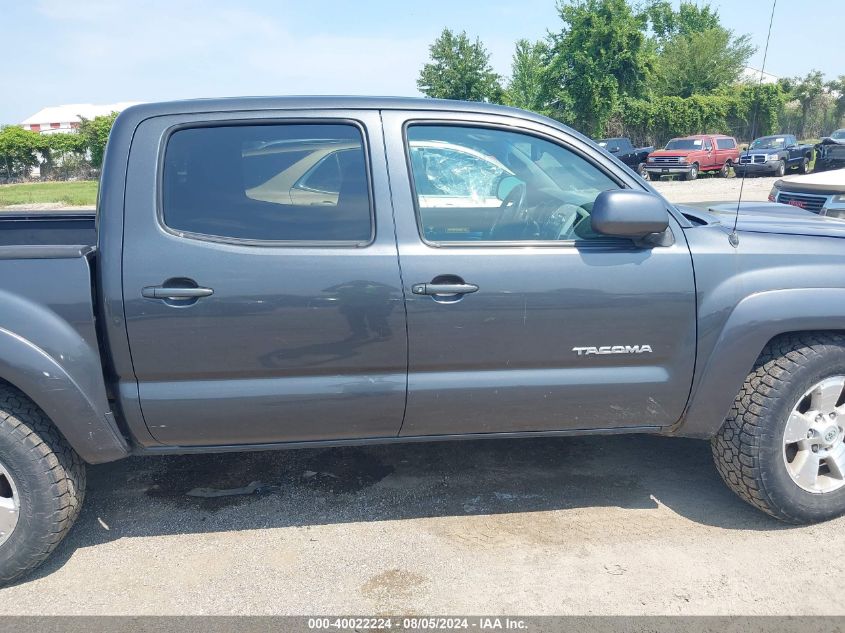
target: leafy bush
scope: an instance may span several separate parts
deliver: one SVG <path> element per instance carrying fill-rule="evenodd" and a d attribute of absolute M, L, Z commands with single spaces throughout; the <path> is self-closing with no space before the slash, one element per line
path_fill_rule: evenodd
<path fill-rule="evenodd" d="M 726 133 L 742 139 L 778 132 L 779 114 L 786 97 L 777 84 L 766 84 L 761 86 L 742 85 L 715 95 L 696 95 L 686 98 L 666 96 L 649 99 L 623 99 L 605 131 L 606 136 L 625 135 L 639 144 L 661 146 L 672 137 L 703 133 Z"/>
<path fill-rule="evenodd" d="M 39 133 L 25 130 L 17 126 L 5 126 L 0 129 L 0 168 L 6 180 L 11 180 L 27 176 L 30 170 L 39 164 L 37 153 L 41 143 Z"/>

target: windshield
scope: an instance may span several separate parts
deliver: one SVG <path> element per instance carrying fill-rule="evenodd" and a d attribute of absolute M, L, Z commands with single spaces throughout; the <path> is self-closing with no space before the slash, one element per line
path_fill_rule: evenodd
<path fill-rule="evenodd" d="M 763 137 L 753 141 L 748 149 L 781 149 L 785 147 L 785 137 Z"/>
<path fill-rule="evenodd" d="M 832 139 L 841 140 L 845 140 L 845 129 L 839 129 L 832 133 L 831 136 Z"/>
<path fill-rule="evenodd" d="M 692 150 L 701 149 L 703 141 L 699 139 L 686 139 L 681 138 L 677 139 L 673 139 L 668 142 L 665 147 L 666 150 Z"/>

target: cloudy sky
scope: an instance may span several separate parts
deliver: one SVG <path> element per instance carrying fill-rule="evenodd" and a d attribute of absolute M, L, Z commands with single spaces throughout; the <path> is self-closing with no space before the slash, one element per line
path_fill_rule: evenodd
<path fill-rule="evenodd" d="M 400 0 L 70 0 L 0 0 L 0 39 L 4 44 L 4 68 L 0 98 L 0 122 L 15 124 L 45 106 L 72 103 L 104 103 L 238 95 L 333 94 L 419 95 L 414 82 L 427 56 L 427 47 L 445 25 L 481 37 L 491 54 L 495 70 L 507 76 L 514 41 L 522 37 L 536 39 L 559 26 L 554 0 L 431 0 L 407 2 Z M 777 9 L 766 70 L 778 76 L 798 75 L 816 67 L 832 77 L 844 73 L 842 41 L 824 25 L 845 23 L 845 3 L 841 0 L 780 0 Z M 751 65 L 760 66 L 771 4 L 769 0 L 714 0 L 727 27 L 751 35 L 760 49 Z"/>

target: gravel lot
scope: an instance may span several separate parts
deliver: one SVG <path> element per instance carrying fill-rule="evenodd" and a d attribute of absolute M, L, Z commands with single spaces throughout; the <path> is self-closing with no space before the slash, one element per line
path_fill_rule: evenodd
<path fill-rule="evenodd" d="M 845 519 L 801 529 L 782 525 L 746 505 L 724 487 L 712 465 L 707 442 L 646 436 L 455 442 L 342 449 L 135 459 L 89 468 L 89 496 L 77 527 L 53 557 L 31 580 L 0 591 L 1 614 L 353 614 L 845 614 L 845 600 L 818 600 L 817 586 L 840 587 L 845 583 L 845 558 L 824 554 L 845 549 Z M 195 487 L 229 488 L 262 481 L 264 491 L 247 497 L 204 499 L 184 495 Z"/>
<path fill-rule="evenodd" d="M 652 181 L 652 185 L 671 202 L 688 204 L 708 202 L 736 202 L 742 185 L 742 178 L 720 178 L 716 176 L 702 176 L 694 181 L 666 180 Z M 743 200 L 754 201 L 766 201 L 768 194 L 778 177 L 747 177 L 743 189 Z"/>

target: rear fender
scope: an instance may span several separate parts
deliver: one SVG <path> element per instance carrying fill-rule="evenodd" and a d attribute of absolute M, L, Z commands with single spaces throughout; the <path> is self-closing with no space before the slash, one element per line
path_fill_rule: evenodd
<path fill-rule="evenodd" d="M 0 290 L 0 305 L 4 306 L 0 320 L 0 378 L 20 390 L 44 411 L 68 442 L 86 462 L 97 463 L 111 461 L 128 455 L 128 445 L 117 428 L 107 398 L 89 298 L 86 303 L 64 304 L 56 308 L 67 312 L 64 317 L 46 306 L 16 293 Z M 73 267 L 74 260 L 55 260 L 63 263 L 66 269 Z M 52 288 L 48 284 L 43 291 L 48 294 Z M 37 281 L 34 274 L 30 282 Z"/>

